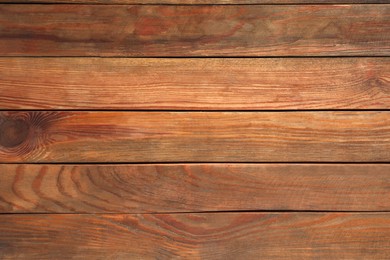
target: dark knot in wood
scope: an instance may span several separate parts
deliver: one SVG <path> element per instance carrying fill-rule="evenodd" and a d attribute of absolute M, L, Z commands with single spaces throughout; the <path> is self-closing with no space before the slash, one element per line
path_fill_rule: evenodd
<path fill-rule="evenodd" d="M 29 124 L 26 122 L 20 119 L 7 119 L 1 123 L 0 126 L 0 145 L 4 147 L 11 148 L 19 145 L 25 141 L 27 139 L 29 131 Z"/>

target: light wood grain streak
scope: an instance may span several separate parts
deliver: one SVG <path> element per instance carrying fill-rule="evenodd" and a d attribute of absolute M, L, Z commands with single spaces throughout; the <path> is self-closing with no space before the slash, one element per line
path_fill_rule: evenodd
<path fill-rule="evenodd" d="M 324 162 L 390 162 L 390 111 L 380 112 L 203 112 L 0 112 L 0 162 L 6 162 Z"/>
<path fill-rule="evenodd" d="M 219 214 L 201 214 L 113 215 L 0 215 L 0 258 L 5 259 L 130 259 L 170 259 L 174 258 L 187 259 L 355 259 L 386 259 L 390 253 L 390 215 L 386 214 L 298 213 L 252 213 L 230 214 L 223 213 Z"/>
<path fill-rule="evenodd" d="M 219 110 L 237 109 L 242 110 L 269 109 L 390 109 L 390 58 L 353 58 L 261 59 L 152 59 L 68 58 L 0 58 L 0 109 L 165 109 L 180 110 L 184 109 Z"/>
<path fill-rule="evenodd" d="M 112 212 L 123 213 L 172 212 L 230 211 L 239 210 L 285 210 L 390 211 L 390 164 L 347 165 L 271 164 L 185 164 L 173 165 L 166 164 L 162 165 L 0 165 L 0 213 L 29 213 L 33 212 L 48 213 L 52 212 L 59 213 L 79 212 L 96 213 Z"/>
<path fill-rule="evenodd" d="M 350 55 L 357 56 L 378 55 L 385 56 L 390 54 L 390 5 L 293 5 L 189 6 L 177 6 L 115 5 L 111 6 L 101 5 L 0 5 L 0 55 L 5 56 L 177 56 L 300 56 Z"/>

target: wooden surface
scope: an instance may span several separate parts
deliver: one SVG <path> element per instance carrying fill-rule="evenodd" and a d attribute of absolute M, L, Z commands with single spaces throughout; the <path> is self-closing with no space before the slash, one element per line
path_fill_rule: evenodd
<path fill-rule="evenodd" d="M 363 214 L 343 213 L 257 213 L 217 214 L 200 214 L 92 215 L 0 215 L 0 253 L 2 259 L 164 259 L 178 258 L 183 259 L 328 259 L 386 259 L 390 254 L 390 218 L 388 214 L 372 213 Z"/>
<path fill-rule="evenodd" d="M 99 4 L 178 4 L 183 5 L 192 4 L 190 5 L 202 4 L 206 5 L 207 4 L 217 5 L 222 4 L 339 4 L 362 3 L 382 3 L 384 4 L 389 3 L 388 0 L 0 0 L 0 3 L 46 3 L 50 4 L 59 3 L 66 3 Z"/>
<path fill-rule="evenodd" d="M 258 59 L 148 59 L 76 58 L 0 58 L 0 109 L 149 109 L 169 109 L 178 110 L 183 109 L 222 110 L 236 109 L 241 110 L 272 109 L 390 109 L 390 58 L 340 58 Z"/>
<path fill-rule="evenodd" d="M 390 112 L 289 112 L 285 113 L 269 112 L 97 112 L 0 112 L 0 129 L 3 133 L 0 137 L 0 162 L 7 162 L 325 162 L 386 162 L 390 160 Z"/>
<path fill-rule="evenodd" d="M 281 210 L 387 211 L 390 207 L 390 164 L 384 164 L 271 164 L 178 164 L 142 165 L 0 165 L 0 213 L 29 213 L 33 212 L 48 213 L 105 213 L 188 212 L 254 210 Z"/>
<path fill-rule="evenodd" d="M 390 2 L 386 0 L 32 0 L 0 0 L 0 144 L 0 259 L 249 259 L 390 259 Z"/>
<path fill-rule="evenodd" d="M 356 56 L 378 55 L 385 56 L 390 55 L 390 5 L 281 5 L 201 6 L 170 6 L 118 5 L 114 6 L 100 5 L 0 5 L 0 19 L 2 27 L 0 33 L 0 56 L 185 56 L 325 56 L 351 55 Z"/>

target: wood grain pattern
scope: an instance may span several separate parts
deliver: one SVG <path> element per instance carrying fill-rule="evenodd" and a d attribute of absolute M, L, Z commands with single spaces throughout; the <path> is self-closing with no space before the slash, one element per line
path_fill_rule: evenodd
<path fill-rule="evenodd" d="M 166 109 L 179 110 L 183 109 L 224 110 L 234 109 L 245 110 L 268 109 L 390 109 L 390 58 L 347 58 L 255 59 L 166 59 L 56 58 L 0 58 L 0 109 L 7 109 Z"/>
<path fill-rule="evenodd" d="M 380 112 L 289 112 L 285 113 L 275 112 L 4 112 L 0 113 L 0 162 L 6 162 L 319 162 L 323 161 L 338 162 L 388 162 L 390 158 L 390 111 Z"/>
<path fill-rule="evenodd" d="M 362 55 L 379 55 L 384 56 L 390 54 L 390 5 L 283 5 L 201 6 L 186 6 L 104 5 L 0 5 L 0 12 L 0 55 L 5 56 L 184 56 L 287 56 Z"/>
<path fill-rule="evenodd" d="M 358 214 L 336 213 L 219 213 L 215 214 L 197 214 L 95 215 L 0 215 L 0 258 L 7 259 L 21 258 L 26 259 L 171 259 L 293 259 L 386 259 L 390 254 L 390 215 L 377 213 Z"/>
<path fill-rule="evenodd" d="M 252 210 L 267 210 L 384 211 L 390 211 L 390 164 L 376 164 L 352 165 L 336 164 L 332 165 L 314 164 L 191 164 L 133 165 L 0 165 L 0 213 L 73 213 L 136 213 L 159 212 L 190 212 Z"/>
<path fill-rule="evenodd" d="M 189 5 L 198 4 L 210 4 L 214 5 L 223 4 L 339 4 L 362 3 L 381 3 L 385 4 L 388 3 L 388 0 L 0 0 L 0 3 L 47 3 L 51 4 L 58 3 L 70 3 L 93 4 L 172 4 Z"/>

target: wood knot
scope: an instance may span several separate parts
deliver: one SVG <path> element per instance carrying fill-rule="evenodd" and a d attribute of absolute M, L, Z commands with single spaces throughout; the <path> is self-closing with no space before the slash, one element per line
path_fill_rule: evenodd
<path fill-rule="evenodd" d="M 11 148 L 19 145 L 24 142 L 27 138 L 29 133 L 29 124 L 24 121 L 20 119 L 7 119 L 0 123 L 0 145 L 4 147 Z"/>

